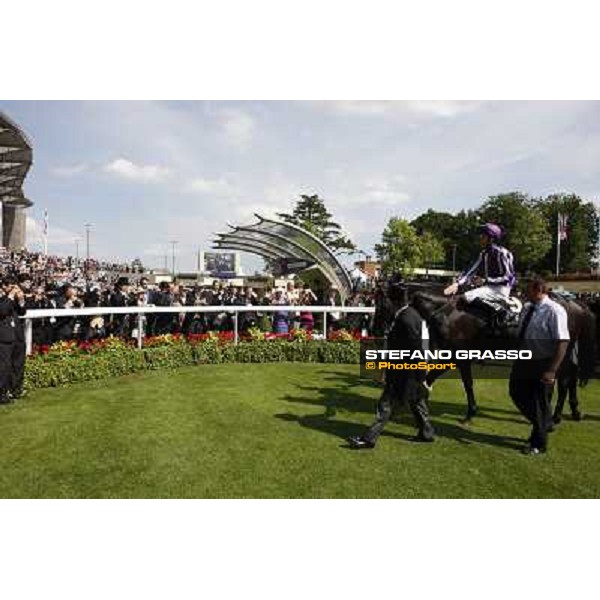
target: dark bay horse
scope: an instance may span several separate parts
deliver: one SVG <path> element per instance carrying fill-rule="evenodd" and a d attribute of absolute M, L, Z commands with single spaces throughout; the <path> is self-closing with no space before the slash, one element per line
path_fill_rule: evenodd
<path fill-rule="evenodd" d="M 427 324 L 429 331 L 431 349 L 448 349 L 452 350 L 484 349 L 490 347 L 490 335 L 489 326 L 484 318 L 473 313 L 457 308 L 456 303 L 442 293 L 442 285 L 408 282 L 410 304 L 416 309 Z M 567 311 L 569 331 L 571 339 L 565 359 L 557 374 L 559 397 L 557 408 L 561 413 L 567 391 L 572 388 L 572 382 L 574 374 L 572 363 L 573 352 L 577 349 L 576 377 L 582 386 L 594 375 L 595 363 L 595 316 L 588 308 L 576 302 L 552 295 Z M 376 310 L 373 323 L 373 328 L 375 336 L 383 336 L 391 324 L 398 308 L 395 302 L 391 300 L 385 284 L 376 294 Z M 460 374 L 467 401 L 467 408 L 464 421 L 469 422 L 476 416 L 478 409 L 473 386 L 472 361 L 468 360 L 457 361 L 456 363 Z M 445 372 L 441 370 L 433 370 L 428 373 L 426 381 L 429 386 Z M 503 338 L 516 340 L 517 328 L 513 326 L 506 329 L 503 333 Z"/>

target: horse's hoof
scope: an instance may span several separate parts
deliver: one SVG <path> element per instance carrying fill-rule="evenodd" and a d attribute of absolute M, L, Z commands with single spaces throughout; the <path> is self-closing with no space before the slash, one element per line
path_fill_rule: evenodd
<path fill-rule="evenodd" d="M 472 424 L 473 418 L 469 416 L 467 416 L 459 420 L 459 423 L 463 425 L 467 425 L 467 426 Z"/>

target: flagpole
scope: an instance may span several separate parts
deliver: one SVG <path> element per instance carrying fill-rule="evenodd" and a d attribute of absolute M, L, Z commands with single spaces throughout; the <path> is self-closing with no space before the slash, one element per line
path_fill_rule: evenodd
<path fill-rule="evenodd" d="M 48 216 L 47 209 L 45 209 L 44 214 L 44 255 L 47 256 L 48 254 Z"/>
<path fill-rule="evenodd" d="M 559 277 L 560 267 L 560 231 L 560 212 L 558 212 L 557 215 L 557 241 L 556 264 L 556 277 L 558 278 Z"/>

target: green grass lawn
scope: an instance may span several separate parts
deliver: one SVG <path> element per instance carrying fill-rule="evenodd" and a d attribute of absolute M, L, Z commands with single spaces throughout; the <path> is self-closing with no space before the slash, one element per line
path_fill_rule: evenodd
<path fill-rule="evenodd" d="M 0 408 L 0 498 L 43 497 L 135 497 L 260 497 L 324 498 L 335 497 L 600 497 L 600 382 L 595 381 L 580 395 L 586 418 L 577 424 L 567 417 L 551 437 L 549 454 L 541 457 L 524 457 L 518 451 L 530 429 L 508 400 L 505 381 L 478 381 L 476 387 L 482 414 L 469 428 L 458 423 L 465 409 L 460 381 L 439 380 L 430 403 L 439 438 L 435 444 L 421 445 L 407 441 L 414 431 L 410 414 L 391 424 L 375 450 L 357 452 L 344 448 L 345 437 L 359 433 L 372 419 L 380 387 L 359 380 L 357 365 L 272 364 L 202 365 L 168 372 L 152 372 L 64 388 L 33 391 L 17 404 Z"/>

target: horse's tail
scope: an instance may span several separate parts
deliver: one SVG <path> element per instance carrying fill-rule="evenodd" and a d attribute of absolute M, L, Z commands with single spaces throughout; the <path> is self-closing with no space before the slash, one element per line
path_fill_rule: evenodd
<path fill-rule="evenodd" d="M 586 307 L 583 312 L 580 334 L 578 338 L 578 380 L 580 386 L 585 386 L 595 373 L 596 361 L 596 316 Z"/>

